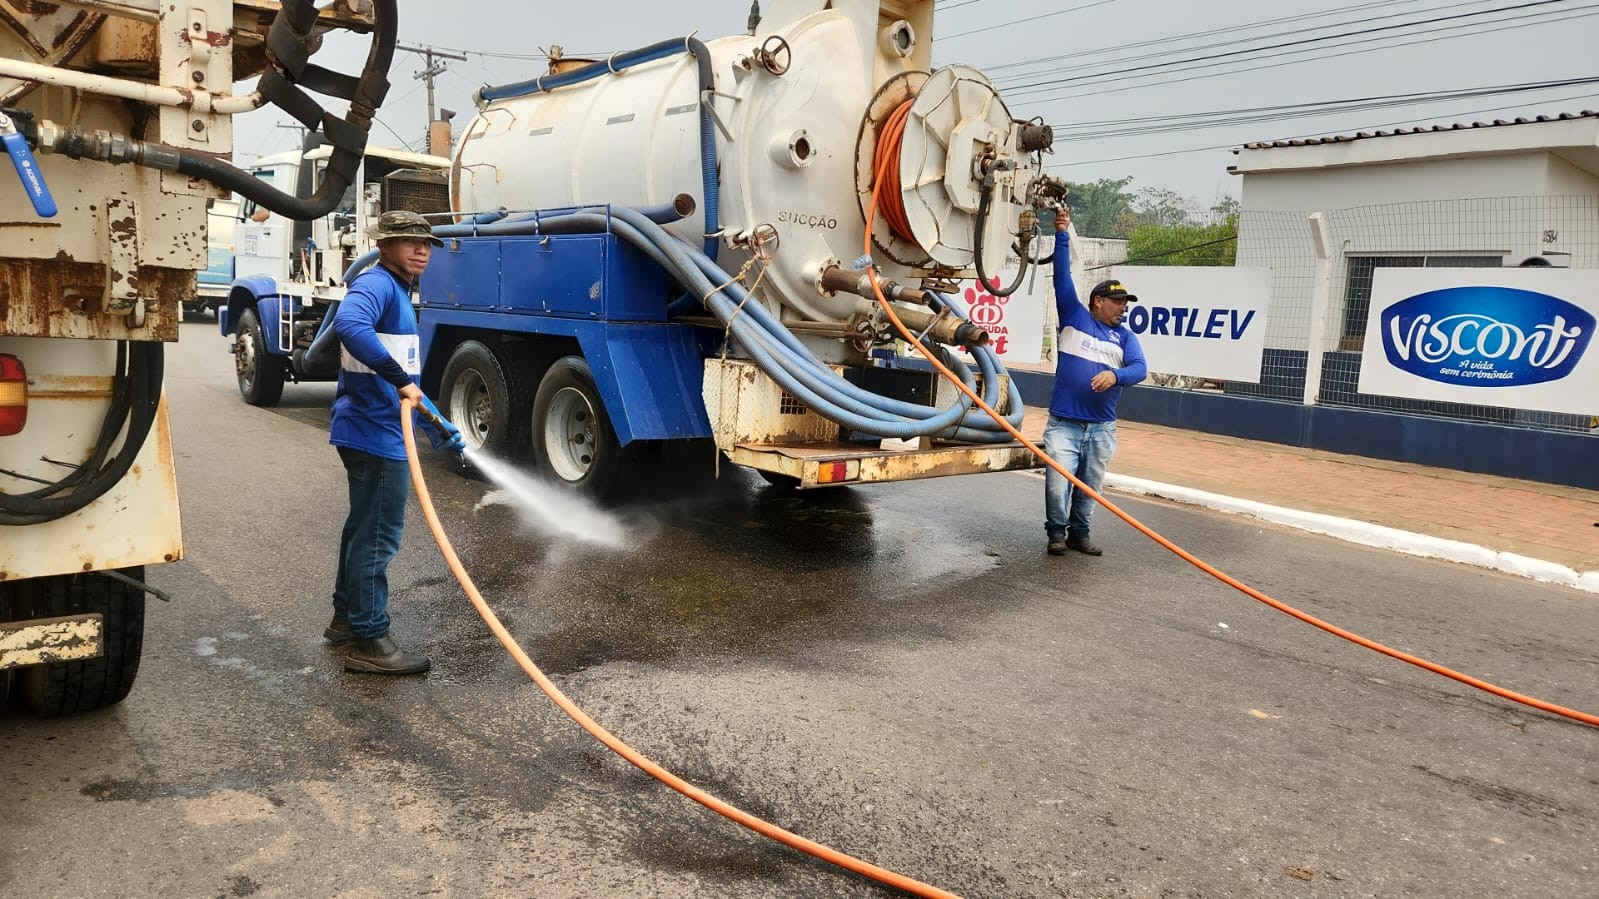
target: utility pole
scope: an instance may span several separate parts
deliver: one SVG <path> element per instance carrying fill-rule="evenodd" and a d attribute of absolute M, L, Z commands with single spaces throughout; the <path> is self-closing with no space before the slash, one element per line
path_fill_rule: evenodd
<path fill-rule="evenodd" d="M 466 61 L 467 55 L 438 50 L 429 46 L 415 46 L 396 44 L 396 49 L 412 52 L 424 56 L 426 63 L 425 69 L 414 73 L 414 78 L 426 81 L 428 112 L 428 121 L 430 129 L 435 117 L 434 79 L 447 70 L 447 64 L 441 61 L 435 63 L 435 56 L 441 60 L 451 60 Z"/>

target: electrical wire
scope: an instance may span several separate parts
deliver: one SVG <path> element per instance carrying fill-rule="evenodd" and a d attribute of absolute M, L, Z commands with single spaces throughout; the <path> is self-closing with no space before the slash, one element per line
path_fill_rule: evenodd
<path fill-rule="evenodd" d="M 1324 101 L 1240 110 L 1221 110 L 1199 113 L 1187 113 L 1099 123 L 1078 123 L 1054 128 L 1058 140 L 1104 139 L 1187 131 L 1342 114 L 1347 113 L 1547 90 L 1599 83 L 1599 76 L 1536 83 L 1476 88 L 1463 90 Z M 1074 130 L 1095 128 L 1099 130 Z"/>
<path fill-rule="evenodd" d="M 1152 158 L 1222 149 L 1237 149 L 1240 143 L 1235 141 L 1230 143 L 1142 154 L 1134 154 L 1112 157 L 1073 161 L 1050 166 L 1056 169 L 1069 166 L 1073 167 L 1137 159 Z M 1449 114 L 1438 118 L 1457 119 L 1513 109 L 1523 109 L 1521 104 L 1503 106 Z M 1412 125 L 1416 118 L 1412 118 L 1391 122 L 1350 128 L 1345 131 L 1366 132 L 1387 128 Z M 1553 103 L 1562 103 L 1593 98 L 1599 95 L 1590 93 L 1554 98 L 1546 102 Z M 1298 140 L 1322 136 L 1326 132 L 1311 132 L 1277 139 L 1282 140 Z"/>
<path fill-rule="evenodd" d="M 1138 57 L 1139 62 L 1150 68 L 1153 64 L 1170 65 L 1183 61 L 1168 58 L 1208 50 L 1232 47 L 1285 37 L 1301 36 L 1303 40 L 1283 44 L 1241 49 L 1233 52 L 1246 53 L 1268 50 L 1282 46 L 1326 40 L 1333 40 L 1352 35 L 1361 35 L 1384 30 L 1400 29 L 1430 23 L 1438 20 L 1418 20 L 1375 28 L 1365 28 L 1341 34 L 1307 36 L 1304 28 L 1234 38 L 1209 44 L 1198 44 Z M 1083 71 L 1103 72 L 1105 63 L 1085 63 L 1051 69 L 997 76 L 993 79 L 996 84 L 1016 83 L 1025 79 Z M 1368 26 L 1374 22 L 1447 10 L 1459 10 L 1462 5 L 1457 3 L 1363 18 L 1357 23 Z M 1311 27 L 1310 32 L 1353 25 L 1356 20 Z M 1460 15 L 1469 16 L 1492 14 L 1504 9 L 1485 9 Z M 1551 3 L 1563 2 L 1563 0 L 1545 0 Z M 1119 73 L 1132 70 L 1118 69 Z"/>
<path fill-rule="evenodd" d="M 1012 85 L 1007 88 L 1007 96 L 1025 96 L 1058 89 L 1105 85 L 1162 76 L 1169 71 L 1182 72 L 1201 71 L 1242 63 L 1301 56 L 1305 45 L 1344 39 L 1421 24 L 1430 24 L 1527 7 L 1569 2 L 1569 0 L 1537 0 L 1521 7 L 1505 7 L 1368 30 L 1341 33 L 1241 50 L 1118 69 L 1107 72 Z M 1510 23 L 1539 24 L 1561 19 L 1546 19 L 1569 10 L 1541 10 L 1534 12 L 1521 12 L 1501 18 L 1479 22 L 1447 25 L 1401 34 L 1388 34 L 1340 43 L 1317 49 L 1338 49 L 1382 42 L 1396 38 L 1470 29 L 1451 37 L 1478 36 L 1502 30 L 1482 27 Z M 1592 10 L 1596 6 L 1591 4 L 1577 9 Z M 1318 56 L 1311 59 L 1337 58 L 1330 56 Z M 1062 93 L 1061 97 L 1080 96 Z"/>
<path fill-rule="evenodd" d="M 1408 2 L 1422 2 L 1422 0 L 1377 0 L 1368 2 L 1311 13 L 1301 14 L 1257 22 L 1236 24 L 1212 29 L 1129 43 L 1120 43 L 1094 49 L 1074 51 L 1053 56 L 997 63 L 980 67 L 987 73 L 1069 59 L 1075 59 L 1112 53 L 1122 56 L 1143 48 L 1221 34 L 1234 34 L 1251 29 L 1327 17 L 1345 12 L 1355 12 L 1376 7 L 1391 7 Z M 1312 30 L 1353 24 L 1357 19 L 1344 23 L 1335 23 L 1323 26 L 1315 26 Z M 1497 2 L 1497 0 L 1468 0 L 1464 5 L 1480 2 Z M 1165 53 L 1187 52 L 1195 48 L 1179 48 Z M 1251 38 L 1238 38 L 1241 43 Z"/>
<path fill-rule="evenodd" d="M 1273 54 L 1258 58 L 1264 60 L 1287 60 L 1179 78 L 1165 78 L 1157 82 L 1123 86 L 1091 91 L 1073 92 L 1071 88 L 1062 93 L 1023 97 L 1024 102 L 1043 102 L 1090 97 L 1170 85 L 1333 59 L 1362 54 L 1463 38 L 1477 37 L 1591 17 L 1597 13 L 1591 11 L 1579 12 L 1553 18 L 1543 18 L 1560 11 L 1550 11 L 1510 17 L 1483 24 L 1498 24 L 1504 27 L 1487 29 L 1477 28 L 1463 32 L 1318 55 L 1306 55 L 1292 51 Z M 1125 78 L 1107 77 L 1095 82 L 1086 82 L 1076 87 L 1090 87 L 1122 81 L 1161 77 L 1150 72 Z M 1340 49 L 1391 40 L 1402 35 L 1391 35 L 1386 37 L 1352 42 L 1323 49 Z M 1258 60 L 1232 60 L 1196 66 L 1182 71 L 1198 71 Z M 1057 85 L 1007 91 L 1007 96 L 1033 94 L 1054 89 Z M 1472 26 L 1452 25 L 1417 33 L 1430 34 L 1467 28 Z M 1579 9 L 1592 10 L 1599 7 L 1587 6 Z"/>
<path fill-rule="evenodd" d="M 953 39 L 1029 23 L 1044 19 L 1118 2 L 1118 0 L 1097 0 L 1089 3 L 1064 9 L 991 25 L 946 36 L 946 40 Z"/>

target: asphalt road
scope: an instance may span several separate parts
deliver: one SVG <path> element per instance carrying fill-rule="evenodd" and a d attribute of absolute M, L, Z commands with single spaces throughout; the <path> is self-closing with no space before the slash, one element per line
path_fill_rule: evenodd
<path fill-rule="evenodd" d="M 966 896 L 1594 896 L 1599 877 L 1599 731 L 1515 706 L 1320 633 L 1209 580 L 1119 523 L 1100 520 L 1104 558 L 1044 555 L 1039 477 L 1016 473 L 786 496 L 733 469 L 625 508 L 630 541 L 616 552 L 575 548 L 526 532 L 506 507 L 474 508 L 486 489 L 431 460 L 427 470 L 440 513 L 479 584 L 535 659 L 591 714 L 648 755 L 713 793 L 815 840 Z M 430 675 L 399 680 L 345 674 L 320 637 L 344 501 L 342 472 L 324 434 L 329 386 L 290 386 L 279 410 L 250 409 L 238 399 L 224 342 L 210 325 L 190 323 L 169 356 L 169 390 L 186 528 L 186 560 L 149 572 L 177 600 L 151 604 L 144 666 L 132 695 L 118 708 L 66 720 L 39 721 L 17 707 L 0 710 L 0 890 L 7 896 L 564 896 L 753 897 L 882 896 L 892 892 L 744 832 L 648 779 L 598 746 L 527 682 L 468 607 L 414 509 L 394 568 L 396 636 L 434 658 Z M 1128 499 L 1126 507 L 1210 561 L 1314 615 L 1505 686 L 1590 712 L 1599 709 L 1599 609 L 1593 596 L 1471 569 L 1373 551 L 1208 512 Z"/>

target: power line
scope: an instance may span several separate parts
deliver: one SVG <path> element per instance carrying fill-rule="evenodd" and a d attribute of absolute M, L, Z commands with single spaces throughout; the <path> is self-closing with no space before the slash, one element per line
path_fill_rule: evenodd
<path fill-rule="evenodd" d="M 946 36 L 946 39 L 952 39 L 990 31 L 1039 20 L 1117 2 L 1119 0 L 1097 0 L 1093 2 L 1074 7 L 983 27 Z"/>
<path fill-rule="evenodd" d="M 1315 56 L 1301 56 L 1291 52 L 1275 54 L 1261 59 L 1278 59 L 1284 56 L 1297 56 L 1294 59 L 1180 78 L 1168 78 L 1157 82 L 1116 87 L 1096 91 L 1059 93 L 1047 96 L 1026 98 L 1028 102 L 1038 103 L 1066 99 L 1076 99 L 1155 87 L 1163 87 L 1192 81 L 1300 64 L 1442 41 L 1534 27 L 1594 16 L 1595 12 L 1580 12 L 1556 18 L 1541 18 L 1545 13 L 1517 16 L 1482 24 L 1500 24 L 1504 27 L 1426 38 Z M 1349 43 L 1324 49 L 1335 49 L 1393 39 L 1396 35 Z M 1452 25 L 1420 33 L 1429 34 L 1472 26 Z M 1196 68 L 1203 69 L 1232 63 L 1214 63 Z M 1595 5 L 1579 9 L 1593 10 Z M 1117 79 L 1107 79 L 1104 83 L 1111 83 Z M 1008 92 L 1007 96 L 1014 96 L 1014 92 Z M 1535 18 L 1539 21 L 1523 21 Z M 1155 77 L 1147 74 L 1139 77 Z M 1505 25 L 1506 22 L 1519 23 Z"/>
<path fill-rule="evenodd" d="M 1324 116 L 1352 112 L 1555 89 L 1599 83 L 1599 76 L 1466 89 L 1336 100 L 1238 110 L 1228 110 L 1095 123 L 1082 123 L 1055 127 L 1056 136 L 1071 139 L 1111 138 L 1205 129 L 1288 119 Z M 1103 130 L 1075 131 L 1071 129 L 1090 127 Z"/>
<path fill-rule="evenodd" d="M 1309 32 L 1342 27 L 1356 23 L 1367 24 L 1388 19 L 1425 14 L 1495 0 L 1468 0 L 1466 4 L 1454 3 L 1356 20 L 1334 22 L 1315 26 L 1240 37 L 1208 44 L 1197 44 L 1164 51 L 1141 57 L 1140 61 L 1160 60 L 1164 59 L 1171 65 L 1181 61 L 1170 59 L 1183 54 L 1227 47 L 1234 47 L 1294 35 L 1305 35 Z M 1104 75 L 1104 62 L 1065 66 L 1052 69 L 1015 73 L 994 78 L 995 83 L 1017 82 L 1025 79 L 1088 70 L 1097 70 Z M 1322 35 L 1310 40 L 1332 40 L 1344 35 Z M 1236 52 L 1243 53 L 1273 49 L 1270 47 L 1255 47 Z M 1390 27 L 1425 24 L 1419 20 Z M 1482 14 L 1496 11 L 1483 10 Z M 1072 58 L 1064 56 L 1055 59 Z"/>
<path fill-rule="evenodd" d="M 1239 141 L 1225 144 L 1141 154 L 1057 163 L 1048 167 L 1052 169 L 1130 160 L 1161 157 L 1222 149 L 1231 149 L 1239 146 Z M 1514 104 L 1505 106 L 1447 114 L 1436 117 L 1456 119 L 1519 108 L 1525 104 Z M 1343 130 L 1359 132 L 1409 125 L 1415 121 L 1413 117 L 1409 119 L 1393 122 L 1349 128 Z M 1590 93 L 1550 99 L 1547 103 L 1552 104 L 1588 99 L 1599 95 Z M 1290 136 L 1278 140 L 1293 140 L 1324 136 L 1325 131 Z"/>
<path fill-rule="evenodd" d="M 1376 7 L 1386 7 L 1408 2 L 1423 2 L 1418 0 L 1376 0 L 1372 2 L 1362 3 L 1319 12 L 1302 14 L 1258 22 L 1228 26 L 1156 39 L 1073 52 L 1049 57 L 985 66 L 982 70 L 989 72 L 1061 60 L 1112 53 L 1123 53 L 1141 48 L 1226 33 L 1233 33 L 1254 28 L 1327 17 L 1344 12 L 1354 12 Z M 1468 4 L 1474 2 L 1489 2 L 1489 0 L 1468 0 Z M 1318 27 L 1337 27 L 1336 24 Z"/>
<path fill-rule="evenodd" d="M 1419 25 L 1435 24 L 1503 12 L 1510 12 L 1568 2 L 1568 0 L 1532 0 L 1519 4 L 1357 30 L 1306 38 L 1258 47 L 1118 69 L 1115 78 L 1106 78 L 1106 73 L 1057 79 L 1017 85 L 1011 89 L 1015 92 L 1024 93 L 1030 90 L 1050 88 L 1071 82 L 1107 83 L 1143 77 L 1137 73 L 1261 52 L 1302 46 L 1310 44 L 1409 28 Z"/>

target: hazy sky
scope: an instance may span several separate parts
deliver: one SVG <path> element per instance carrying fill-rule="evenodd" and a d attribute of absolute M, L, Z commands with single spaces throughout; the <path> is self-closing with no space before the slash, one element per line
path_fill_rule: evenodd
<path fill-rule="evenodd" d="M 1594 0 L 1388 0 L 1231 0 L 1221 3 L 1162 0 L 940 0 L 935 18 L 935 64 L 966 63 L 991 75 L 1016 118 L 1040 116 L 1058 129 L 1053 171 L 1072 180 L 1134 176 L 1133 186 L 1167 187 L 1209 203 L 1222 194 L 1238 195 L 1237 180 L 1226 173 L 1233 146 L 1249 141 L 1599 108 L 1599 84 L 1290 118 L 1268 111 L 1269 119 L 1201 129 L 1157 117 L 1482 88 L 1597 76 L 1593 47 L 1599 40 L 1599 3 Z M 572 55 L 623 50 L 694 31 L 703 39 L 744 32 L 749 0 L 610 0 L 604 4 L 527 2 L 523 0 L 401 0 L 401 42 L 469 52 L 436 81 L 437 103 L 459 111 L 458 126 L 471 116 L 470 92 L 481 84 L 519 80 L 542 72 L 541 49 L 559 43 Z M 419 148 L 427 111 L 419 55 L 401 52 L 391 71 L 392 88 L 372 140 Z M 240 158 L 292 147 L 295 132 L 274 126 L 289 119 L 269 110 L 238 119 Z M 342 37 L 315 59 L 347 69 L 364 53 Z M 1127 135 L 1131 118 L 1169 129 Z M 482 54 L 521 54 L 525 60 Z"/>

